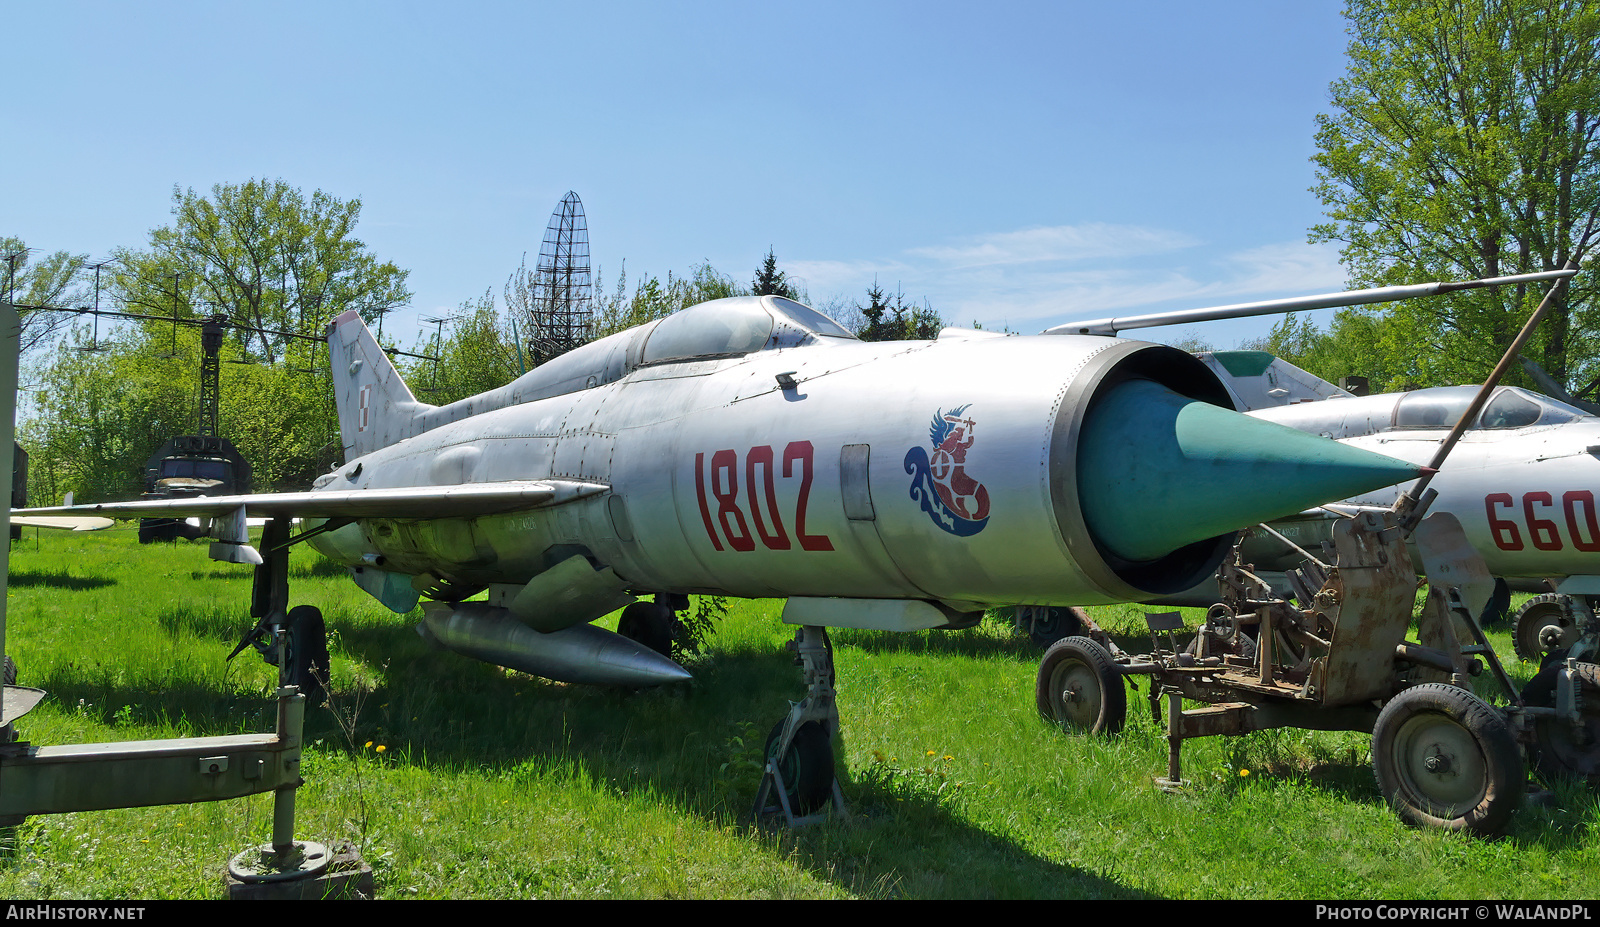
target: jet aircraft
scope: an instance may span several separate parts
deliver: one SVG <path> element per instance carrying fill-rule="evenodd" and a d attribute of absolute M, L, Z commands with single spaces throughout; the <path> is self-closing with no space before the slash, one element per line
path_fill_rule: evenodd
<path fill-rule="evenodd" d="M 276 654 L 284 671 L 315 665 L 321 621 L 313 608 L 288 606 L 286 546 L 302 540 L 348 567 L 358 585 L 402 615 L 426 597 L 421 632 L 445 648 L 520 670 L 566 681 L 632 686 L 683 680 L 688 674 L 665 655 L 660 630 L 691 594 L 787 598 L 782 620 L 796 626 L 810 694 L 774 729 L 768 752 L 789 765 L 776 790 L 806 811 L 825 805 L 833 788 L 831 736 L 837 725 L 825 627 L 910 631 L 974 626 L 988 607 L 1046 603 L 1091 604 L 1145 600 L 1191 586 L 1214 571 L 1241 527 L 1417 477 L 1418 466 L 1238 414 L 1219 379 L 1193 356 L 1170 347 L 1098 336 L 1004 336 L 949 329 L 934 341 L 866 343 L 807 306 L 778 296 L 718 299 L 592 342 L 485 393 L 440 408 L 418 402 L 354 311 L 338 316 L 327 333 L 346 461 L 302 492 L 100 504 L 27 513 L 207 518 L 214 559 L 255 565 L 259 649 Z M 268 518 L 258 550 L 246 531 L 246 513 Z M 622 607 L 623 637 L 592 625 Z M 303 518 L 304 531 L 291 537 L 289 518 Z"/>
<path fill-rule="evenodd" d="M 1549 593 L 1526 603 L 1515 620 L 1514 639 L 1518 653 L 1531 661 L 1568 646 L 1579 637 L 1574 598 L 1600 597 L 1600 514 L 1594 494 L 1600 466 L 1600 416 L 1529 389 L 1500 386 L 1454 450 L 1453 465 L 1437 475 L 1430 485 L 1440 493 L 1431 510 L 1454 514 L 1493 575 L 1506 580 L 1511 589 Z M 1196 355 L 1223 381 L 1237 407 L 1257 418 L 1420 464 L 1429 460 L 1471 403 L 1477 386 L 1438 387 L 1359 397 L 1265 352 L 1223 351 Z M 1240 556 L 1285 590 L 1287 579 L 1281 576 L 1332 537 L 1332 526 L 1339 516 L 1363 509 L 1388 509 L 1406 485 L 1361 493 L 1342 502 L 1274 521 L 1248 538 Z M 1470 284 L 1423 284 L 1261 303 L 1069 324 L 1060 330 L 1115 331 L 1220 318 L 1425 296 L 1461 288 Z M 1215 600 L 1214 586 L 1207 582 L 1165 601 L 1203 606 Z M 1571 275 L 1571 270 L 1474 281 L 1471 285 L 1490 285 Z"/>

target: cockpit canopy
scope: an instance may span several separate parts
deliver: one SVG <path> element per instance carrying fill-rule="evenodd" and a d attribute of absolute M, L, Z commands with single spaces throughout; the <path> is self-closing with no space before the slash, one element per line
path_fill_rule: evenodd
<path fill-rule="evenodd" d="M 1303 431 L 1336 439 L 1386 432 L 1444 430 L 1452 428 L 1470 406 L 1479 386 L 1432 387 L 1401 393 L 1324 400 L 1252 411 L 1252 415 Z M 1587 413 L 1544 395 L 1517 387 L 1498 387 L 1470 429 L 1506 429 L 1560 424 L 1584 417 Z"/>
<path fill-rule="evenodd" d="M 1544 395 L 1516 387 L 1500 387 L 1495 392 L 1471 428 L 1500 429 L 1564 423 L 1583 417 L 1586 413 Z M 1479 388 L 1475 386 L 1432 387 L 1403 394 L 1395 408 L 1392 425 L 1395 430 L 1410 429 L 1452 428 L 1467 410 Z"/>
<path fill-rule="evenodd" d="M 855 339 L 853 335 L 831 319 L 797 302 L 781 297 L 733 297 L 715 300 L 689 307 L 662 319 L 649 334 L 640 361 L 645 364 L 687 359 L 739 355 L 765 349 L 799 346 L 819 337 Z"/>

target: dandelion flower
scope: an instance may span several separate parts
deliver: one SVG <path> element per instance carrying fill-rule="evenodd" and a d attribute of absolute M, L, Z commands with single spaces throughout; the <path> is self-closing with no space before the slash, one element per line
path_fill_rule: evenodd
<path fill-rule="evenodd" d="M 379 745 L 375 748 L 377 753 L 382 753 L 386 751 L 386 745 Z"/>
<path fill-rule="evenodd" d="M 1250 771 L 1246 768 L 1241 768 L 1239 771 L 1239 777 L 1247 777 L 1250 775 Z"/>
<path fill-rule="evenodd" d="M 369 741 L 364 744 L 365 748 L 369 748 L 373 747 L 373 741 Z"/>
<path fill-rule="evenodd" d="M 942 759 L 945 761 L 953 761 L 953 755 L 945 754 Z"/>
<path fill-rule="evenodd" d="M 926 752 L 926 755 L 931 757 L 936 755 L 936 751 L 931 749 Z"/>

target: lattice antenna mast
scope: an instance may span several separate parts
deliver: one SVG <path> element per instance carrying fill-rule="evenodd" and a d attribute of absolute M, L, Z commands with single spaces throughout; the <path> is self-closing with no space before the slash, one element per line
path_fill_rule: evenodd
<path fill-rule="evenodd" d="M 547 227 L 535 272 L 529 331 L 531 356 L 535 367 L 587 342 L 591 331 L 591 270 L 586 219 L 580 199 L 575 192 L 568 191 L 558 204 Z"/>

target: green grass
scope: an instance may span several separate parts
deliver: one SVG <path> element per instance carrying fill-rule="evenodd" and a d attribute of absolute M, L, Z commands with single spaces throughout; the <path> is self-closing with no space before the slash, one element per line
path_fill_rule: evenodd
<path fill-rule="evenodd" d="M 841 775 L 853 818 L 791 833 L 756 830 L 747 820 L 767 731 L 804 691 L 773 602 L 736 602 L 691 668 L 693 684 L 632 694 L 544 681 L 426 648 L 409 619 L 389 613 L 309 551 L 294 551 L 291 596 L 323 608 L 331 635 L 334 707 L 310 713 L 296 836 L 332 844 L 352 840 L 374 868 L 384 898 L 1574 898 L 1600 895 L 1600 805 L 1589 791 L 1568 789 L 1551 806 L 1523 808 L 1506 839 L 1485 841 L 1406 828 L 1386 809 L 1371 780 L 1366 736 L 1286 730 L 1186 743 L 1183 769 L 1193 785 L 1177 796 L 1157 791 L 1151 780 L 1165 771 L 1166 744 L 1140 693 L 1130 693 L 1128 730 L 1111 739 L 1065 736 L 1039 720 L 1032 701 L 1038 650 L 997 620 L 965 632 L 904 635 L 835 631 L 842 736 Z M 270 731 L 275 672 L 251 653 L 223 661 L 248 626 L 249 569 L 209 562 L 202 544 L 139 548 L 130 527 L 89 535 L 39 534 L 13 546 L 6 643 L 28 684 L 49 689 L 52 697 L 18 724 L 25 739 L 43 744 Z M 0 895 L 15 898 L 217 898 L 228 858 L 270 837 L 271 797 L 36 818 L 17 829 L 15 854 L 0 861 Z M 1123 634 L 1141 626 L 1138 607 L 1095 610 L 1095 619 Z M 1533 667 L 1517 663 L 1502 633 L 1495 641 L 1523 679 Z"/>

